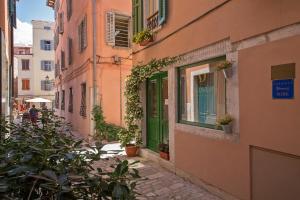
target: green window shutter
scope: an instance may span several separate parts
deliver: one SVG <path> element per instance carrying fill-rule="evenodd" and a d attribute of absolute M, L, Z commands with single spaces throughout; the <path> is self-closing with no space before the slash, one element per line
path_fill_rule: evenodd
<path fill-rule="evenodd" d="M 138 32 L 142 31 L 143 29 L 143 0 L 139 0 L 138 9 Z"/>
<path fill-rule="evenodd" d="M 168 7 L 168 0 L 159 0 L 159 25 L 161 25 L 166 22 Z"/>
<path fill-rule="evenodd" d="M 132 15 L 133 19 L 133 32 L 134 34 L 143 30 L 143 0 L 133 0 L 133 6 L 132 11 L 133 11 Z"/>
<path fill-rule="evenodd" d="M 135 10 L 136 4 L 136 0 L 132 0 L 132 24 L 133 28 L 132 26 L 133 30 L 133 36 L 136 32 L 137 34 L 136 27 L 137 27 L 136 24 L 136 15 L 137 17 L 136 12 L 136 8 Z"/>

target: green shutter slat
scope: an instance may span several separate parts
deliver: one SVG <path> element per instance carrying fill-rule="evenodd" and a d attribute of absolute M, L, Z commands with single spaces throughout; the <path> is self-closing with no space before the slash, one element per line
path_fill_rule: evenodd
<path fill-rule="evenodd" d="M 142 31 L 143 29 L 143 0 L 138 0 L 138 32 Z"/>
<path fill-rule="evenodd" d="M 133 7 L 132 8 L 133 27 L 133 34 L 135 34 L 143 30 L 143 0 L 133 0 L 132 3 Z"/>
<path fill-rule="evenodd" d="M 132 26 L 133 30 L 133 36 L 136 32 L 136 15 L 135 10 L 136 4 L 136 0 L 132 0 L 132 22 L 133 28 Z"/>
<path fill-rule="evenodd" d="M 159 0 L 159 25 L 161 25 L 166 22 L 168 7 L 168 0 Z"/>

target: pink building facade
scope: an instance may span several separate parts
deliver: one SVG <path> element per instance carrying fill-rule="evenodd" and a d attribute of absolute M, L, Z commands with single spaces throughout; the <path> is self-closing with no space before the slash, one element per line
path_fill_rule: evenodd
<path fill-rule="evenodd" d="M 116 0 L 93 1 L 91 0 L 57 0 L 55 1 L 47 1 L 48 5 L 53 7 L 55 11 L 56 23 L 55 37 L 56 77 L 56 101 L 55 105 L 57 114 L 63 117 L 73 124 L 73 130 L 86 138 L 90 136 L 94 133 L 92 114 L 93 106 L 101 104 L 106 121 L 118 125 L 123 125 L 124 105 L 123 90 L 126 76 L 130 73 L 132 63 L 131 58 L 131 37 L 130 33 L 131 5 L 129 0 L 120 1 Z"/>
<path fill-rule="evenodd" d="M 133 65 L 142 63 L 147 64 L 151 59 L 178 56 L 182 57 L 179 61 L 146 81 L 141 92 L 144 106 L 144 119 L 142 125 L 143 137 L 145 148 L 141 151 L 142 155 L 160 162 L 179 175 L 187 178 L 225 199 L 251 199 L 260 200 L 299 199 L 300 149 L 300 140 L 298 124 L 300 123 L 300 86 L 299 77 L 300 25 L 300 1 L 279 1 L 266 0 L 236 1 L 220 0 L 208 1 L 134 0 L 133 4 L 134 12 L 134 33 L 150 28 L 154 34 L 154 40 L 146 46 L 133 45 Z M 220 127 L 216 127 L 218 119 L 222 118 L 226 113 L 234 117 L 232 134 L 225 133 Z M 165 161 L 159 158 L 157 152 L 160 143 L 169 143 L 170 161 Z M 225 60 L 233 63 L 226 78 L 217 66 Z"/>

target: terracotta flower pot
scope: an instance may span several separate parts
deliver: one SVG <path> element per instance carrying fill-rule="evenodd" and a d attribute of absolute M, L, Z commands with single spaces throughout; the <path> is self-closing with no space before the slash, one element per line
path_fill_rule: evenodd
<path fill-rule="evenodd" d="M 149 44 L 151 42 L 153 42 L 153 37 L 151 37 L 139 43 L 140 45 L 141 46 L 145 46 Z"/>
<path fill-rule="evenodd" d="M 169 153 L 164 152 L 160 151 L 159 153 L 161 158 L 166 159 L 164 160 L 169 160 Z"/>
<path fill-rule="evenodd" d="M 128 157 L 133 157 L 137 156 L 137 152 L 139 148 L 136 146 L 132 144 L 129 144 L 125 146 L 125 151 Z"/>

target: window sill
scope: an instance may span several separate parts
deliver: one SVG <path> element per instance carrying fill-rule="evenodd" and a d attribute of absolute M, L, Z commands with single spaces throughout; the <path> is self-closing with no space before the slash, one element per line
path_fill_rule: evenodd
<path fill-rule="evenodd" d="M 132 48 L 128 47 L 116 46 L 112 46 L 113 49 L 115 49 L 128 50 Z"/>
<path fill-rule="evenodd" d="M 208 138 L 212 139 L 221 140 L 228 140 L 235 143 L 239 142 L 239 135 L 238 133 L 226 134 L 221 130 L 214 129 L 202 127 L 191 125 L 179 123 L 176 123 L 175 126 L 175 131 L 178 131 L 191 134 Z"/>

